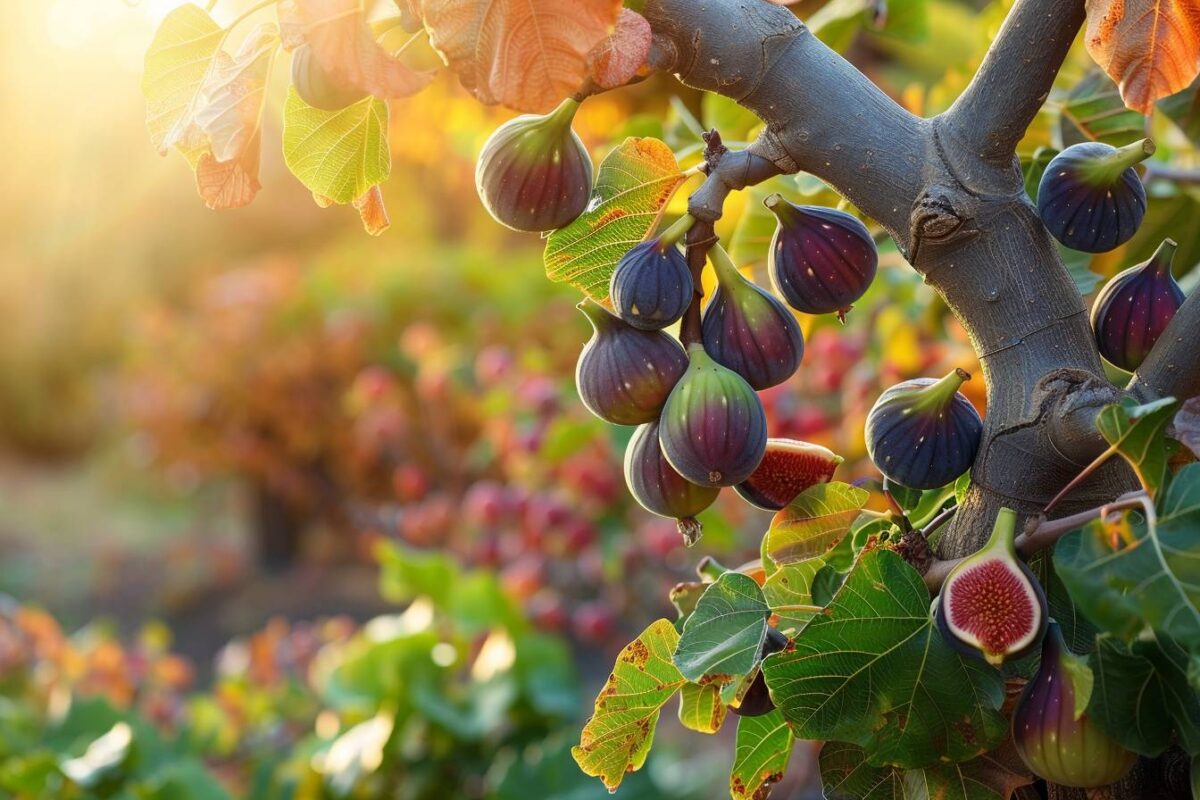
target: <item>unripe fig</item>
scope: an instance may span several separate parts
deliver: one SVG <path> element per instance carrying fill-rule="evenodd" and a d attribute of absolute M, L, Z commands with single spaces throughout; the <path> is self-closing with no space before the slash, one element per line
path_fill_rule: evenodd
<path fill-rule="evenodd" d="M 662 451 L 659 439 L 659 423 L 655 421 L 639 427 L 627 446 L 624 463 L 625 479 L 631 493 L 637 502 L 652 513 L 678 520 L 678 528 L 688 546 L 694 544 L 701 532 L 700 524 L 694 517 L 714 503 L 721 491 L 718 487 L 700 486 L 686 480 L 670 465 Z"/>
<path fill-rule="evenodd" d="M 671 465 L 686 479 L 703 486 L 731 486 L 745 481 L 760 464 L 765 453 L 767 438 L 767 423 L 764 409 L 753 389 L 741 376 L 715 362 L 698 343 L 688 347 L 689 367 L 672 392 L 662 413 L 659 435 L 663 451 Z"/>
<path fill-rule="evenodd" d="M 1091 323 L 1101 355 L 1116 366 L 1131 372 L 1139 367 L 1183 303 L 1185 296 L 1172 274 L 1172 262 L 1177 246 L 1173 240 L 1167 238 L 1149 260 L 1122 272 L 1112 279 L 1097 296 L 1092 310 Z"/>
<path fill-rule="evenodd" d="M 873 239 L 864 224 L 848 213 L 828 208 L 794 205 L 776 194 L 765 199 L 765 205 L 778 217 L 779 223 L 771 244 L 768 269 L 776 289 L 793 308 L 808 314 L 837 313 L 842 320 L 853 304 L 862 297 L 874 279 L 878 264 L 878 253 Z"/>
<path fill-rule="evenodd" d="M 737 372 L 756 390 L 765 389 L 783 382 L 792 376 L 800 365 L 804 351 L 803 336 L 797 319 L 783 303 L 742 276 L 721 245 L 712 249 L 712 258 L 718 281 L 718 286 L 704 312 L 702 320 L 702 337 L 706 351 L 719 363 Z"/>
<path fill-rule="evenodd" d="M 1136 233 L 1144 217 L 1147 203 L 1145 189 L 1133 166 L 1155 153 L 1153 141 L 1144 139 L 1119 149 L 1099 142 L 1084 142 L 1067 147 L 1049 163 L 1039 183 L 1037 205 L 1040 218 L 1052 235 L 1067 247 L 1084 252 L 1096 253 L 1109 251 L 1126 242 Z"/>
<path fill-rule="evenodd" d="M 795 440 L 773 438 L 768 440 L 764 457 L 759 466 L 747 480 L 734 486 L 735 491 L 750 504 L 765 510 L 776 511 L 783 509 L 804 491 L 816 485 L 830 481 L 836 468 L 844 459 L 823 446 Z"/>
<path fill-rule="evenodd" d="M 545 116 L 523 115 L 504 124 L 488 139 L 478 160 L 476 175 L 477 190 L 485 207 L 498 222 L 512 229 L 529 232 L 541 232 L 561 228 L 572 222 L 585 211 L 591 198 L 593 170 L 590 154 L 570 126 L 580 103 L 568 98 L 553 112 Z"/>
<path fill-rule="evenodd" d="M 685 350 L 673 337 L 661 331 L 645 331 L 633 328 L 592 301 L 586 300 L 578 306 L 593 325 L 594 335 L 581 352 L 576 369 L 576 385 L 584 405 L 599 418 L 617 425 L 636 425 L 656 421 L 672 389 L 687 369 L 688 359 Z"/>
<path fill-rule="evenodd" d="M 982 436 L 982 420 L 972 404 L 957 390 L 970 376 L 966 371 L 958 369 L 939 380 L 921 378 L 903 382 L 884 391 L 867 416 L 865 435 L 868 454 L 881 473 L 894 482 L 913 489 L 933 489 L 949 484 L 968 470 L 974 462 Z"/>
<path fill-rule="evenodd" d="M 1136 755 L 1120 745 L 1098 727 L 1078 701 L 1080 692 L 1089 692 L 1077 682 L 1087 669 L 1085 661 L 1069 651 L 1057 622 L 1051 623 L 1042 647 L 1041 663 L 1037 674 L 1027 685 L 1017 703 L 1013 717 L 1013 740 L 1019 755 L 1031 772 L 1051 783 L 1074 788 L 1095 788 L 1115 783 L 1127 774 L 1136 761 Z"/>
<path fill-rule="evenodd" d="M 750 686 L 737 706 L 731 706 L 730 711 L 736 715 L 746 717 L 762 716 L 775 709 L 764 675 L 760 668 Z M 787 637 L 776 629 L 768 627 L 766 639 L 763 646 L 761 654 L 763 658 L 774 653 L 782 651 L 787 645 L 788 641 Z"/>
<path fill-rule="evenodd" d="M 948 643 L 963 652 L 981 654 L 993 666 L 1023 655 L 1035 649 L 1045 631 L 1048 617 L 1044 592 L 1034 576 L 1018 555 L 1015 548 L 1016 513 L 1006 508 L 999 511 L 991 536 L 984 547 L 954 568 L 944 582 L 935 610 L 939 628 Z"/>
<path fill-rule="evenodd" d="M 323 68 L 314 54 L 310 45 L 306 43 L 299 46 L 292 52 L 292 84 L 300 98 L 309 106 L 328 111 L 339 111 L 367 97 L 368 92 L 346 83 L 329 73 Z"/>
<path fill-rule="evenodd" d="M 611 302 L 618 315 L 630 325 L 647 330 L 660 330 L 681 319 L 693 300 L 693 280 L 685 257 L 676 246 L 676 242 L 694 220 L 686 216 L 666 232 L 634 247 L 621 259 L 613 273 L 610 284 Z"/>

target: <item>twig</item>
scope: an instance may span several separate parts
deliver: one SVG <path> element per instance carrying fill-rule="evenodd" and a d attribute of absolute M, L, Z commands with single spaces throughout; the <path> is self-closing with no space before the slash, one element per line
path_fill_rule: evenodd
<path fill-rule="evenodd" d="M 923 528 L 921 529 L 920 534 L 923 538 L 927 539 L 940 527 L 952 518 L 957 512 L 960 506 L 954 505 L 941 512 Z"/>

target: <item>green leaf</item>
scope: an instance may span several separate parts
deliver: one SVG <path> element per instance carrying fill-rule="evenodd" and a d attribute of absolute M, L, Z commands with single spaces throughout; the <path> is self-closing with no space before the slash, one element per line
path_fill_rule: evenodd
<path fill-rule="evenodd" d="M 1200 147 L 1200 79 L 1190 87 L 1159 102 L 1159 109 L 1170 119 L 1174 122 L 1194 146 Z"/>
<path fill-rule="evenodd" d="M 1036 204 L 1039 185 L 1048 163 L 1059 153 L 1058 149 L 1043 146 L 1038 148 L 1030 157 L 1020 157 L 1026 192 L 1032 201 Z"/>
<path fill-rule="evenodd" d="M 733 800 L 764 800 L 769 792 L 770 787 L 780 781 L 787 768 L 794 742 L 793 734 L 778 709 L 767 714 L 755 717 L 740 717 L 738 722 L 734 761 L 730 777 L 730 791 Z"/>
<path fill-rule="evenodd" d="M 600 166 L 590 209 L 568 226 L 551 234 L 545 247 L 544 262 L 547 275 L 552 281 L 569 283 L 597 302 L 607 302 L 612 272 L 620 259 L 633 247 L 645 239 L 661 215 L 665 207 L 684 180 L 675 157 L 668 146 L 659 140 L 630 138 L 609 154 Z"/>
<path fill-rule="evenodd" d="M 649 752 L 661 707 L 687 682 L 671 660 L 680 636 L 670 621 L 661 618 L 649 626 L 638 638 L 623 649 L 604 687 L 596 699 L 594 714 L 582 730 L 580 745 L 572 748 L 572 755 L 585 773 L 600 778 L 611 792 L 617 789 L 626 773 L 641 769 Z"/>
<path fill-rule="evenodd" d="M 706 92 L 701 99 L 703 124 L 706 130 L 716 129 L 727 143 L 739 140 L 749 141 L 753 133 L 764 125 L 761 119 L 751 111 L 730 98 L 711 92 Z"/>
<path fill-rule="evenodd" d="M 850 46 L 860 31 L 868 31 L 879 34 L 884 34 L 909 42 L 918 42 L 927 38 L 929 25 L 926 0 L 889 0 L 885 3 L 878 0 L 833 0 L 808 17 L 808 25 L 817 36 L 832 49 L 842 52 Z"/>
<path fill-rule="evenodd" d="M 163 19 L 147 52 L 141 90 L 147 101 L 147 125 L 153 144 L 164 155 L 173 146 L 187 147 L 195 116 L 203 100 L 202 87 L 227 33 L 200 7 L 189 3 L 178 7 Z"/>
<path fill-rule="evenodd" d="M 832 482 L 809 488 L 775 515 L 763 543 L 763 560 L 769 574 L 772 567 L 806 560 L 823 555 L 837 545 L 850 529 L 871 496 L 867 491 L 844 483 Z"/>
<path fill-rule="evenodd" d="M 1140 113 L 1127 109 L 1121 98 L 1118 88 L 1108 76 L 1098 69 L 1093 69 L 1070 91 L 1062 109 L 1062 138 L 1065 146 L 1089 140 L 1099 141 L 1116 146 L 1124 145 L 1143 137 L 1145 128 L 1145 119 Z"/>
<path fill-rule="evenodd" d="M 1088 618 L 1082 614 L 1072 601 L 1068 590 L 1054 566 L 1052 560 L 1046 558 L 1048 574 L 1045 586 L 1050 616 L 1059 623 L 1065 640 L 1070 650 L 1078 655 L 1087 655 L 1094 649 L 1097 632 L 1096 628 Z"/>
<path fill-rule="evenodd" d="M 697 684 L 689 682 L 682 687 L 680 695 L 679 721 L 687 729 L 706 734 L 714 734 L 720 730 L 727 715 L 727 708 L 721 697 L 721 687 L 716 683 Z"/>
<path fill-rule="evenodd" d="M 800 739 L 849 741 L 866 749 L 872 764 L 919 768 L 946 761 L 962 762 L 990 749 L 1007 734 L 1007 721 L 998 711 L 1004 696 L 1001 675 L 979 660 L 964 657 L 950 649 L 932 624 L 929 593 L 920 575 L 893 552 L 876 550 L 864 553 L 832 603 L 827 616 L 815 616 L 795 639 L 792 649 L 766 658 L 763 668 L 774 700 Z"/>
<path fill-rule="evenodd" d="M 1141 406 L 1130 400 L 1104 407 L 1097 418 L 1097 428 L 1110 445 L 1109 453 L 1119 454 L 1131 465 L 1143 487 L 1154 498 L 1166 480 L 1167 460 L 1165 429 L 1172 419 L 1178 404 L 1173 398 L 1165 398 Z"/>
<path fill-rule="evenodd" d="M 752 578 L 738 572 L 727 572 L 707 589 L 685 624 L 674 655 L 674 662 L 683 676 L 694 683 L 706 679 L 723 685 L 748 674 L 758 661 L 765 638 L 770 610 L 758 585 Z"/>
<path fill-rule="evenodd" d="M 338 204 L 350 204 L 390 176 L 391 160 L 388 142 L 388 115 L 386 102 L 373 97 L 368 97 L 342 110 L 326 111 L 308 106 L 290 87 L 283 114 L 283 154 L 288 168 L 309 190 Z"/>
<path fill-rule="evenodd" d="M 815 602 L 812 595 L 814 582 L 821 571 L 827 567 L 823 559 L 816 558 L 782 566 L 769 576 L 762 587 L 763 594 L 773 613 L 779 616 L 779 630 L 800 629 L 814 616 L 815 612 L 798 608 L 804 606 L 822 605 Z"/>
<path fill-rule="evenodd" d="M 828 800 L 978 800 L 1008 800 L 1018 787 L 1032 784 L 1032 779 L 1018 759 L 1007 747 L 999 753 L 989 753 L 962 764 L 941 765 L 923 769 L 905 770 L 894 767 L 876 767 L 867 763 L 865 751 L 855 745 L 831 741 L 822 747 L 819 764 Z"/>
<path fill-rule="evenodd" d="M 1155 756 L 1166 750 L 1176 732 L 1182 745 L 1190 754 L 1200 752 L 1200 698 L 1190 683 L 1188 674 L 1190 655 L 1176 642 L 1166 637 L 1152 636 L 1135 641 L 1131 646 L 1112 637 L 1100 637 L 1089 662 L 1095 675 L 1095 686 L 1089 712 L 1098 725 L 1125 747 L 1146 756 Z"/>
<path fill-rule="evenodd" d="M 1093 258 L 1092 254 L 1072 250 L 1056 242 L 1055 245 L 1070 277 L 1082 295 L 1090 295 L 1104 278 L 1092 270 L 1091 266 Z"/>

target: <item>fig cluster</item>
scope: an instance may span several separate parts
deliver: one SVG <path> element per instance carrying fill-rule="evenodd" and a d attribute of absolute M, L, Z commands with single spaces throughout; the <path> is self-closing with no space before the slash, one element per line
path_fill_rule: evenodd
<path fill-rule="evenodd" d="M 1091 322 L 1100 354 L 1117 367 L 1132 372 L 1139 367 L 1182 305 L 1186 296 L 1172 275 L 1172 264 L 1177 245 L 1173 240 L 1166 239 L 1150 259 L 1120 273 L 1107 284 L 1094 300 Z"/>
<path fill-rule="evenodd" d="M 1134 167 L 1156 151 L 1152 141 L 1144 139 L 1122 148 L 1116 148 L 1100 142 L 1086 142 L 1070 146 L 1053 158 L 1046 168 L 1038 187 L 1037 206 L 1041 220 L 1056 239 L 1068 248 L 1091 253 L 1107 252 L 1123 244 L 1137 232 L 1145 215 L 1147 204 L 1145 189 Z"/>

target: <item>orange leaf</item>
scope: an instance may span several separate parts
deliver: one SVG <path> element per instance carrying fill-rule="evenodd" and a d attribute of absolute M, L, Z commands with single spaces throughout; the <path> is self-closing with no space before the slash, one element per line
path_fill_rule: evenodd
<path fill-rule="evenodd" d="M 1089 54 L 1119 86 L 1123 100 L 1128 107 L 1144 114 L 1151 114 L 1155 102 L 1187 87 L 1200 71 L 1200 0 L 1086 0 L 1087 18 L 1086 44 Z"/>
<path fill-rule="evenodd" d="M 377 42 L 367 21 L 361 0 L 294 0 L 294 10 L 303 24 L 304 36 L 324 70 L 341 81 L 381 98 L 410 97 L 425 88 L 433 78 L 433 73 L 413 70 L 386 52 Z"/>
<path fill-rule="evenodd" d="M 252 202 L 261 187 L 258 177 L 261 151 L 260 135 L 256 133 L 246 148 L 239 156 L 227 161 L 220 161 L 210 152 L 203 153 L 196 166 L 197 189 L 208 208 L 216 210 L 240 208 Z"/>
<path fill-rule="evenodd" d="M 413 6 L 419 6 L 421 17 L 430 36 L 430 43 L 448 65 L 458 75 L 462 85 L 482 102 L 488 104 L 496 103 L 485 82 L 481 86 L 477 80 L 476 51 L 485 4 L 482 0 L 415 0 Z"/>
<path fill-rule="evenodd" d="M 652 44 L 652 29 L 646 19 L 639 14 L 629 9 L 622 8 L 614 32 L 591 53 L 591 75 L 596 84 L 603 89 L 612 89 L 629 83 L 641 70 L 646 63 Z"/>
<path fill-rule="evenodd" d="M 378 185 L 373 187 L 365 194 L 353 202 L 354 207 L 359 211 L 365 230 L 369 235 L 378 236 L 385 232 L 390 226 L 390 221 L 380 187 Z"/>

